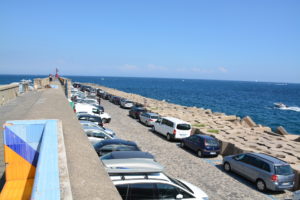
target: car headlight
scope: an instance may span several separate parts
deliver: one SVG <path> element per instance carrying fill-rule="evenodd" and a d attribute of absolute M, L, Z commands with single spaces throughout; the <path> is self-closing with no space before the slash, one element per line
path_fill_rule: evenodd
<path fill-rule="evenodd" d="M 207 197 L 203 197 L 202 200 L 209 200 L 209 198 Z"/>

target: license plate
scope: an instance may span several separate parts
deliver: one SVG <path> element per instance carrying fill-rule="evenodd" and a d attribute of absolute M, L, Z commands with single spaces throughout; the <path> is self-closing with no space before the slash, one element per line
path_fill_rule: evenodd
<path fill-rule="evenodd" d="M 285 182 L 280 185 L 290 185 L 290 182 Z"/>
<path fill-rule="evenodd" d="M 211 155 L 216 155 L 216 152 L 210 152 Z"/>

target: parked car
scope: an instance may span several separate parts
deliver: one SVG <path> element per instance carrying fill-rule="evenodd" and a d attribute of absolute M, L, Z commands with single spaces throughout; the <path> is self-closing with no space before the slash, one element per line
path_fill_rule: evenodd
<path fill-rule="evenodd" d="M 96 91 L 97 89 L 97 95 L 98 97 L 102 97 L 102 94 L 105 92 L 101 89 L 97 88 Z"/>
<path fill-rule="evenodd" d="M 189 137 L 185 138 L 183 138 L 181 142 L 181 146 L 182 148 L 186 147 L 196 152 L 199 157 L 208 156 L 218 156 L 218 155 L 220 152 L 220 145 L 219 141 L 215 138 L 211 136 L 199 134 L 194 134 Z"/>
<path fill-rule="evenodd" d="M 137 151 L 115 151 L 104 155 L 100 157 L 100 160 L 120 159 L 129 159 L 138 158 L 149 159 L 154 160 L 155 159 L 153 155 L 147 152 Z"/>
<path fill-rule="evenodd" d="M 288 189 L 292 189 L 294 187 L 295 175 L 290 165 L 284 161 L 268 155 L 260 153 L 244 153 L 242 154 L 226 156 L 223 159 L 223 164 L 224 170 L 228 172 L 231 171 L 235 172 L 240 175 L 251 181 L 256 183 L 256 186 L 258 190 L 263 192 L 267 190 L 280 191 Z"/>
<path fill-rule="evenodd" d="M 101 156 L 114 151 L 141 151 L 135 142 L 118 139 L 112 139 L 110 140 L 104 140 L 93 145 L 98 155 Z"/>
<path fill-rule="evenodd" d="M 111 117 L 108 113 L 102 112 L 96 107 L 93 105 L 80 103 L 76 103 L 75 106 L 76 114 L 88 114 L 96 116 L 101 117 L 103 123 L 109 123 L 111 121 Z"/>
<path fill-rule="evenodd" d="M 133 107 L 134 105 L 135 104 L 131 101 L 124 99 L 125 100 L 121 100 L 120 103 L 120 107 L 123 108 L 129 109 Z"/>
<path fill-rule="evenodd" d="M 166 136 L 167 140 L 169 141 L 173 140 L 182 139 L 190 136 L 191 134 L 191 128 L 192 130 L 191 124 L 182 120 L 172 117 L 161 117 L 163 118 L 159 118 L 153 125 L 152 128 L 153 132 L 156 132 Z"/>
<path fill-rule="evenodd" d="M 158 114 L 154 113 L 146 112 L 142 112 L 144 113 L 140 113 L 139 120 L 139 121 L 147 126 L 153 126 L 153 125 L 157 120 L 160 116 Z"/>
<path fill-rule="evenodd" d="M 129 116 L 130 116 L 136 119 L 139 119 L 140 114 L 144 112 L 148 112 L 147 111 L 145 108 L 141 107 L 140 107 L 135 106 L 131 108 L 129 112 Z"/>
<path fill-rule="evenodd" d="M 76 82 L 74 82 L 73 85 L 74 88 L 80 88 L 81 86 L 81 84 Z"/>
<path fill-rule="evenodd" d="M 117 139 L 117 137 L 115 136 L 113 136 L 109 134 L 103 130 L 89 129 L 85 129 L 87 130 L 84 130 L 86 134 L 87 135 L 89 140 L 92 144 L 97 144 L 95 143 L 99 142 L 103 140 L 110 139 Z"/>
<path fill-rule="evenodd" d="M 113 183 L 115 185 L 123 200 L 127 200 L 164 199 L 171 199 L 208 200 L 208 197 L 206 193 L 196 186 L 183 180 L 176 179 L 166 175 L 163 171 L 163 167 L 159 163 L 152 161 L 148 159 L 123 159 L 122 161 L 112 160 L 103 160 L 103 162 L 106 167 L 107 172 L 108 172 Z"/>
<path fill-rule="evenodd" d="M 91 86 L 81 85 L 81 91 L 84 92 L 90 92 L 92 88 Z"/>
<path fill-rule="evenodd" d="M 98 101 L 96 99 L 90 98 L 86 98 L 76 101 L 79 103 L 89 104 L 93 105 L 94 104 L 98 104 Z"/>
<path fill-rule="evenodd" d="M 80 120 L 80 122 L 84 131 L 89 130 L 102 130 L 109 134 L 109 135 L 114 136 L 117 134 L 112 130 L 111 129 L 100 126 L 99 126 L 96 124 L 92 122 L 83 120 Z"/>
<path fill-rule="evenodd" d="M 100 126 L 103 126 L 103 123 L 101 117 L 93 115 L 87 114 L 80 114 L 78 115 L 77 116 L 78 120 L 84 120 L 92 122 Z"/>
<path fill-rule="evenodd" d="M 120 105 L 120 102 L 122 98 L 118 96 L 114 96 L 111 101 L 113 103 L 116 105 Z"/>

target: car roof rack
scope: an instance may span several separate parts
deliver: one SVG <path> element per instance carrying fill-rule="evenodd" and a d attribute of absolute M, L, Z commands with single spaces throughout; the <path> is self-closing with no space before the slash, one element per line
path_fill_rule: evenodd
<path fill-rule="evenodd" d="M 162 172 L 164 169 L 164 167 L 158 163 L 150 159 L 137 158 L 134 158 L 130 159 L 120 159 L 102 160 L 103 164 L 105 165 L 106 169 L 109 174 L 144 174 Z"/>

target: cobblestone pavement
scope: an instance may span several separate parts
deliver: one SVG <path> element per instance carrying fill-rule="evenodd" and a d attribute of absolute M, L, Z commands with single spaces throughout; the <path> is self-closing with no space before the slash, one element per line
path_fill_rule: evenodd
<path fill-rule="evenodd" d="M 216 158 L 207 158 L 199 159 L 193 152 L 179 147 L 179 142 L 169 142 L 162 136 L 152 132 L 150 128 L 145 126 L 128 116 L 128 110 L 124 110 L 113 104 L 105 100 L 101 100 L 106 112 L 112 116 L 112 122 L 105 126 L 112 129 L 115 131 L 119 138 L 134 141 L 140 146 L 143 151 L 149 152 L 155 156 L 158 162 L 165 166 L 165 172 L 174 177 L 185 180 L 199 187 L 208 194 L 210 199 L 244 199 L 256 199 L 260 200 L 267 199 L 285 199 L 292 194 L 288 192 L 274 193 L 274 192 L 266 194 L 258 192 L 253 184 L 235 174 L 229 174 L 224 172 L 221 165 L 222 158 L 220 155 Z"/>

